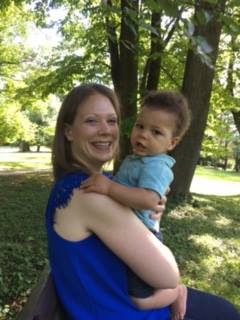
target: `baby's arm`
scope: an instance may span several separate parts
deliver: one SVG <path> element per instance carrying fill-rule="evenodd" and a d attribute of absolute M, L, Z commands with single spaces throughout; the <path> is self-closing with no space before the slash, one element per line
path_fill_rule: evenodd
<path fill-rule="evenodd" d="M 114 200 L 119 202 L 125 206 L 137 209 L 145 209 L 154 211 L 158 211 L 158 207 L 160 199 L 159 195 L 153 191 L 141 188 L 128 187 L 120 184 L 109 179 L 105 176 L 99 173 L 94 173 L 92 176 L 83 182 L 80 188 L 87 192 L 95 192 L 107 195 Z"/>

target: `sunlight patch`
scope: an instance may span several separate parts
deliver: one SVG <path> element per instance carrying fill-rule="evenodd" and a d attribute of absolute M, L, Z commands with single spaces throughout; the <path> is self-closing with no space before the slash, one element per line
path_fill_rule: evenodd
<path fill-rule="evenodd" d="M 192 235 L 188 238 L 191 240 L 195 243 L 204 247 L 206 247 L 211 250 L 218 248 L 219 248 L 223 247 L 224 243 L 221 239 L 217 239 L 213 237 L 208 234 L 206 234 L 201 236 L 197 235 Z"/>
<path fill-rule="evenodd" d="M 228 226 L 232 224 L 232 220 L 229 219 L 225 217 L 222 216 L 220 217 L 216 220 L 216 224 L 220 226 Z"/>

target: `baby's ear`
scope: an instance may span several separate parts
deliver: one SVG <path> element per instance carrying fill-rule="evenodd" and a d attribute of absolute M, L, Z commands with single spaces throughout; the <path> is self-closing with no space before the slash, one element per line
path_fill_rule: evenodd
<path fill-rule="evenodd" d="M 171 140 L 170 144 L 169 145 L 168 151 L 170 151 L 174 149 L 179 142 L 180 141 L 180 137 L 173 137 Z"/>
<path fill-rule="evenodd" d="M 68 141 L 72 141 L 73 140 L 72 133 L 72 126 L 68 124 L 65 124 L 64 127 L 65 127 L 64 130 L 64 134 Z"/>

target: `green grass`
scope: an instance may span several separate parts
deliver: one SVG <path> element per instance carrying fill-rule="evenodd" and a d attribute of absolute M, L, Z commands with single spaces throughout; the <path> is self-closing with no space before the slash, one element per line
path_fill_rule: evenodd
<path fill-rule="evenodd" d="M 35 170 L 49 170 L 51 167 L 51 153 L 49 152 L 38 152 L 40 153 L 34 152 L 23 153 L 19 152 L 0 152 L 0 172 L 3 171 L 8 171 Z"/>
<path fill-rule="evenodd" d="M 219 180 L 223 181 L 223 180 L 231 182 L 240 182 L 240 173 L 227 171 L 224 171 L 220 169 L 212 168 L 207 167 L 197 166 L 195 174 L 196 176 L 205 178 L 211 180 Z"/>
<path fill-rule="evenodd" d="M 181 270 L 183 280 L 187 285 L 224 296 L 236 305 L 240 311 L 240 259 L 240 241 L 239 237 L 240 223 L 239 209 L 240 205 L 240 197 L 194 196 L 190 203 L 179 204 L 169 201 L 167 211 L 164 215 L 162 225 L 165 243 L 172 249 L 175 254 Z M 0 320 L 12 320 L 16 318 L 16 314 L 24 303 L 31 289 L 36 282 L 47 261 L 46 242 L 44 227 L 44 211 L 51 183 L 50 174 L 37 174 L 0 176 L 0 228 Z"/>
<path fill-rule="evenodd" d="M 34 175 L 0 176 L 0 223 L 1 227 L 0 236 L 0 320 L 6 320 L 15 319 L 18 312 L 25 301 L 31 289 L 36 282 L 39 275 L 45 265 L 47 260 L 46 245 L 46 241 L 44 229 L 44 211 L 51 183 L 49 175 L 42 174 Z"/>
<path fill-rule="evenodd" d="M 162 226 L 165 237 L 165 242 L 172 250 L 175 254 L 181 270 L 183 280 L 187 285 L 220 295 L 226 298 L 236 305 L 240 311 L 240 239 L 239 235 L 240 225 L 240 217 L 239 213 L 240 203 L 240 197 L 236 196 L 226 197 L 194 195 L 191 202 L 178 205 L 172 202 L 168 204 L 168 213 L 164 215 Z"/>

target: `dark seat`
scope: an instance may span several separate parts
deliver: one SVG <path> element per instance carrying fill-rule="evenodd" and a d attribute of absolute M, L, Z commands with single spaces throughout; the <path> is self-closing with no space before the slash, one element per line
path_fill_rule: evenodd
<path fill-rule="evenodd" d="M 17 317 L 16 320 L 65 320 L 67 319 L 58 300 L 52 280 L 48 268 L 46 268 L 43 272 L 36 287 L 33 289 L 27 302 L 23 309 Z"/>

